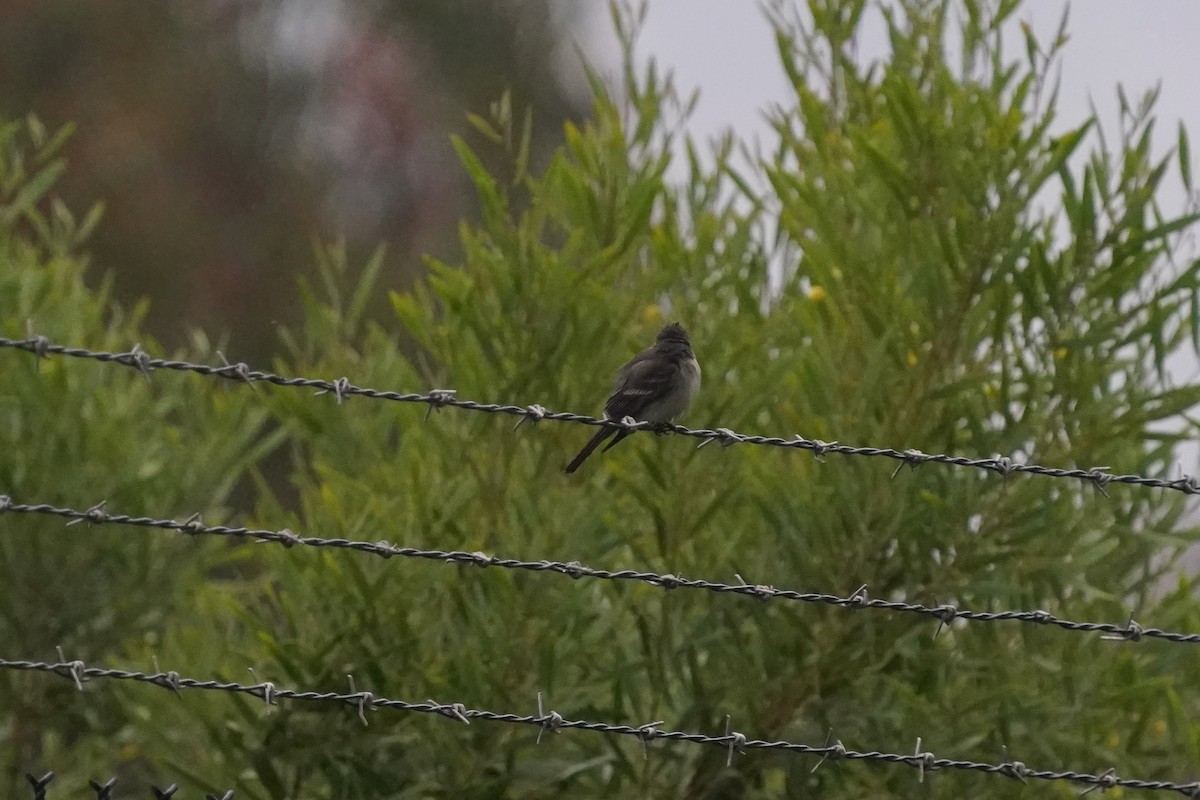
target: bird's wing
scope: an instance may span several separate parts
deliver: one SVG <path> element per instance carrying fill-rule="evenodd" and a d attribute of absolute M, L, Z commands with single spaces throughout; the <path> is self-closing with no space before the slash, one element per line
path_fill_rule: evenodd
<path fill-rule="evenodd" d="M 654 357 L 647 351 L 640 354 L 621 369 L 617 376 L 614 389 L 605 406 L 605 414 L 609 419 L 620 420 L 627 416 L 637 419 L 647 404 L 667 393 L 678 376 L 680 365 L 679 360 Z"/>

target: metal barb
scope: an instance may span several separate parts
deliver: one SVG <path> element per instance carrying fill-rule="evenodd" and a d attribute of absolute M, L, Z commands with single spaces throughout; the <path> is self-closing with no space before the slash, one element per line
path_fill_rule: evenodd
<path fill-rule="evenodd" d="M 990 468 L 997 472 L 1005 479 L 1013 472 L 1017 469 L 1017 466 L 1010 457 L 997 455 L 990 460 Z"/>
<path fill-rule="evenodd" d="M 815 459 L 823 464 L 825 454 L 839 446 L 839 441 L 826 442 L 819 439 L 810 440 L 812 452 Z"/>
<path fill-rule="evenodd" d="M 1104 792 L 1117 785 L 1118 779 L 1115 773 L 1115 768 L 1110 768 L 1096 776 L 1098 779 L 1097 783 L 1079 793 L 1078 797 L 1083 797 L 1097 790 Z"/>
<path fill-rule="evenodd" d="M 747 741 L 747 737 L 743 734 L 738 732 L 733 732 L 727 735 L 730 739 L 727 760 L 727 768 L 731 767 L 733 758 L 735 751 L 739 754 L 744 754 L 744 747 Z"/>
<path fill-rule="evenodd" d="M 26 318 L 26 341 L 25 343 L 38 359 L 35 363 L 37 369 L 40 371 L 40 362 L 47 357 L 47 352 L 50 342 L 48 338 L 34 333 L 32 319 Z"/>
<path fill-rule="evenodd" d="M 657 576 L 657 582 L 663 589 L 675 589 L 683 583 L 683 579 L 673 574 L 668 573 L 663 575 Z"/>
<path fill-rule="evenodd" d="M 1088 479 L 1092 482 L 1095 489 L 1102 495 L 1107 498 L 1109 496 L 1104 487 L 1115 477 L 1110 472 L 1110 467 L 1106 466 L 1092 467 L 1087 472 Z"/>
<path fill-rule="evenodd" d="M 828 760 L 833 761 L 837 761 L 843 758 L 846 754 L 847 750 L 841 741 L 837 740 L 831 745 L 826 745 L 825 750 L 819 762 L 810 770 L 810 774 L 815 773 L 817 769 L 821 766 Z"/>
<path fill-rule="evenodd" d="M 958 610 L 954 605 L 948 604 L 942 604 L 931 610 L 933 615 L 939 619 L 939 625 L 934 635 L 935 640 L 940 632 L 958 616 Z"/>
<path fill-rule="evenodd" d="M 725 738 L 730 740 L 730 755 L 725 760 L 726 769 L 733 765 L 733 751 L 740 753 L 745 753 L 742 749 L 746 744 L 746 740 L 745 735 L 737 732 L 737 730 L 730 730 L 731 716 L 727 714 L 725 716 Z"/>
<path fill-rule="evenodd" d="M 221 360 L 224 367 L 224 371 L 237 378 L 251 387 L 257 393 L 258 387 L 252 378 L 250 367 L 244 362 L 238 362 L 232 365 L 221 351 L 216 351 L 218 356 Z"/>
<path fill-rule="evenodd" d="M 664 719 L 652 722 L 643 724 L 637 727 L 638 735 L 641 741 L 643 749 L 644 760 L 648 760 L 648 753 L 647 744 L 648 740 L 655 737 L 658 733 L 658 727 L 665 723 Z"/>
<path fill-rule="evenodd" d="M 374 695 L 368 691 L 364 691 L 358 694 L 358 715 L 364 727 L 368 725 L 365 713 L 367 707 L 374 711 Z"/>
<path fill-rule="evenodd" d="M 919 466 L 933 457 L 917 449 L 910 448 L 903 452 L 901 462 L 892 473 L 891 477 L 894 479 L 903 467 L 907 466 L 914 471 Z"/>
<path fill-rule="evenodd" d="M 61 646 L 56 646 L 56 650 L 59 656 L 61 665 L 67 667 L 70 676 L 73 680 L 78 690 L 83 692 L 83 687 L 82 683 L 86 675 L 84 663 L 80 660 L 68 661 L 65 656 Z"/>
<path fill-rule="evenodd" d="M 467 725 L 471 724 L 467 716 L 468 710 L 464 704 L 460 703 L 454 703 L 449 705 L 438 703 L 430 698 L 427 703 L 436 708 L 443 715 Z"/>
<path fill-rule="evenodd" d="M 284 528 L 277 531 L 277 536 L 275 540 L 286 548 L 290 548 L 293 546 L 301 543 L 300 537 L 288 528 Z"/>
<path fill-rule="evenodd" d="M 547 730 L 557 734 L 564 720 L 557 712 L 551 711 L 549 715 L 546 715 L 543 708 L 543 696 L 540 690 L 537 694 L 538 716 L 536 721 L 540 724 L 540 729 L 535 743 L 540 744 L 542 736 Z"/>
<path fill-rule="evenodd" d="M 111 800 L 112 791 L 117 782 L 117 778 L 110 778 L 106 783 L 101 784 L 93 780 L 89 780 L 89 784 L 95 793 L 97 800 Z"/>
<path fill-rule="evenodd" d="M 40 779 L 27 772 L 25 776 L 33 789 L 34 793 L 34 800 L 46 800 L 46 787 L 55 779 L 55 772 L 47 772 Z"/>
<path fill-rule="evenodd" d="M 1144 628 L 1134 620 L 1131 614 L 1124 629 L 1115 634 L 1101 636 L 1100 639 L 1108 641 L 1124 641 L 1137 642 L 1142 639 L 1144 632 Z"/>
<path fill-rule="evenodd" d="M 343 376 L 329 383 L 329 387 L 321 389 L 314 393 L 314 396 L 319 396 L 333 392 L 335 399 L 335 403 L 340 406 L 349 397 L 349 393 L 352 385 L 347 377 Z"/>
<path fill-rule="evenodd" d="M 707 438 L 697 447 L 699 448 L 716 441 L 720 442 L 722 449 L 738 442 L 743 441 L 743 437 L 728 428 L 721 427 L 714 429 L 715 436 L 711 438 Z"/>
<path fill-rule="evenodd" d="M 765 601 L 776 595 L 778 591 L 773 585 L 758 584 L 754 586 L 754 594 L 760 599 Z"/>
<path fill-rule="evenodd" d="M 75 660 L 70 663 L 70 674 L 75 683 L 78 690 L 82 692 L 83 688 L 82 683 L 85 677 L 85 664 L 80 660 Z"/>
<path fill-rule="evenodd" d="M 103 522 L 105 517 L 104 510 L 107 500 L 102 500 L 66 523 L 66 528 L 82 522 Z"/>
<path fill-rule="evenodd" d="M 1000 765 L 998 769 L 999 773 L 1019 781 L 1024 784 L 1027 783 L 1025 776 L 1029 771 L 1022 761 L 1012 761 Z"/>
<path fill-rule="evenodd" d="M 1195 494 L 1200 493 L 1200 479 L 1190 474 L 1182 473 L 1180 478 L 1171 483 L 1171 487 L 1188 494 Z"/>
<path fill-rule="evenodd" d="M 918 777 L 918 782 L 923 784 L 926 770 L 932 771 L 936 768 L 935 763 L 936 759 L 935 755 L 931 752 L 921 750 L 922 742 L 922 737 L 917 737 L 914 751 L 914 755 L 919 772 Z"/>
<path fill-rule="evenodd" d="M 352 674 L 347 674 L 347 678 L 351 695 L 357 695 L 358 699 L 357 705 L 358 711 L 358 715 L 364 727 L 368 726 L 368 722 L 365 713 L 368 708 L 375 711 L 374 706 L 375 699 L 373 694 L 368 691 L 359 692 L 356 687 L 354 678 Z"/>
<path fill-rule="evenodd" d="M 257 684 L 247 688 L 250 694 L 263 697 L 267 709 L 266 714 L 270 714 L 276 692 L 276 688 L 272 682 L 266 681 L 260 681 L 253 667 L 247 667 L 247 670 L 255 680 Z"/>
<path fill-rule="evenodd" d="M 429 419 L 430 414 L 435 410 L 439 409 L 454 399 L 457 390 L 447 389 L 433 389 L 428 392 L 426 400 L 428 404 L 424 417 L 425 422 Z"/>
<path fill-rule="evenodd" d="M 154 795 L 155 800 L 170 800 L 177 791 L 178 787 L 176 784 L 172 784 L 164 789 L 160 789 L 155 786 L 151 786 L 151 790 Z"/>
<path fill-rule="evenodd" d="M 778 591 L 774 586 L 763 584 L 751 584 L 747 581 L 739 574 L 735 573 L 735 578 L 741 583 L 743 588 L 748 589 L 748 593 L 764 601 L 770 599 L 776 595 Z"/>
<path fill-rule="evenodd" d="M 542 406 L 538 404 L 533 404 L 525 407 L 527 414 L 520 417 L 512 429 L 514 431 L 521 427 L 524 423 L 529 422 L 532 424 L 540 421 L 547 415 L 547 410 Z"/>
<path fill-rule="evenodd" d="M 151 382 L 151 373 L 150 356 L 144 351 L 139 343 L 135 343 L 131 350 L 128 353 L 118 356 L 118 360 L 130 366 L 134 367 L 143 375 L 147 382 Z"/>
<path fill-rule="evenodd" d="M 160 678 L 160 685 L 171 690 L 177 697 L 181 697 L 181 678 L 177 671 L 172 670 L 165 673 L 160 673 L 158 677 Z"/>

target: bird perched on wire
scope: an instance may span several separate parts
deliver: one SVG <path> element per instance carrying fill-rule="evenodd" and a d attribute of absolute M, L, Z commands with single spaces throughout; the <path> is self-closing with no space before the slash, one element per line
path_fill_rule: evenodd
<path fill-rule="evenodd" d="M 671 423 L 684 412 L 700 385 L 701 370 L 693 352 L 687 333 L 679 323 L 671 323 L 660 331 L 654 345 L 640 352 L 617 372 L 613 391 L 606 403 L 604 413 L 606 419 L 619 421 L 627 418 L 654 423 Z M 606 451 L 628 436 L 633 431 L 602 427 L 565 469 L 567 474 L 575 472 L 598 446 L 612 435 L 616 436 L 602 451 Z"/>

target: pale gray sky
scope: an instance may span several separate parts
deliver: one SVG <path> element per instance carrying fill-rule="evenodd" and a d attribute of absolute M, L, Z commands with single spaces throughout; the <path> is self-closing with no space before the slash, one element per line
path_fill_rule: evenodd
<path fill-rule="evenodd" d="M 1194 142 L 1200 135 L 1200 50 L 1195 43 L 1200 27 L 1200 3 L 1195 0 L 1086 0 L 1071 7 L 1058 108 L 1063 129 L 1075 125 L 1088 114 L 1089 101 L 1094 101 L 1106 129 L 1114 129 L 1117 116 L 1116 86 L 1123 83 L 1132 102 L 1161 80 L 1156 142 L 1161 153 L 1174 143 L 1177 122 L 1183 120 Z M 762 112 L 770 102 L 787 99 L 788 89 L 779 64 L 771 32 L 759 3 L 742 0 L 648 0 L 648 15 L 639 42 L 640 56 L 654 58 L 661 67 L 672 69 L 680 90 L 700 89 L 700 102 L 688 128 L 698 142 L 731 128 L 742 138 L 768 138 Z M 586 2 L 579 43 L 592 62 L 606 68 L 615 65 L 618 52 L 606 2 Z M 1042 41 L 1050 40 L 1068 3 L 1063 0 L 1026 0 L 1016 19 L 1029 22 Z M 860 46 L 864 55 L 885 53 L 886 44 L 880 26 L 866 26 Z M 1019 44 L 1014 23 L 1013 45 Z M 1199 144 L 1193 150 L 1200 163 Z M 1183 203 L 1181 186 L 1176 196 Z M 1014 58 L 1023 53 L 1014 47 Z"/>

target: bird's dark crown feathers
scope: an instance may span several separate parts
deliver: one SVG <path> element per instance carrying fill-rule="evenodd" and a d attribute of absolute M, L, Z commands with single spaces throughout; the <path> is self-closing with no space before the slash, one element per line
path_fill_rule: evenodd
<path fill-rule="evenodd" d="M 690 343 L 687 333 L 681 325 L 677 321 L 667 325 L 661 330 L 657 336 L 657 341 L 675 341 L 685 343 Z"/>

